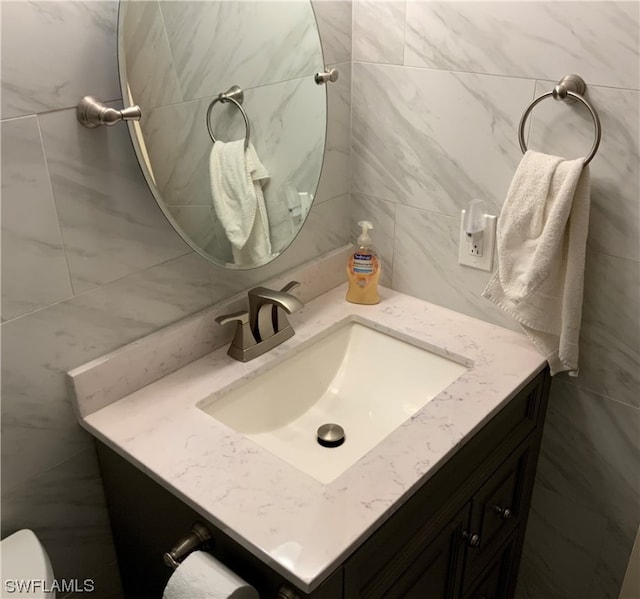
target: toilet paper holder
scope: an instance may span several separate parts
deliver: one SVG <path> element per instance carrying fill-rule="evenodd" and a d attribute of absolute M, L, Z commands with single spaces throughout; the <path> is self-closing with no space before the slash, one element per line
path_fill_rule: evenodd
<path fill-rule="evenodd" d="M 182 537 L 178 541 L 170 551 L 164 553 L 163 558 L 165 564 L 175 570 L 178 568 L 182 560 L 195 550 L 206 549 L 211 545 L 212 534 L 206 526 L 199 522 L 195 522 L 192 526 L 190 533 Z"/>
<path fill-rule="evenodd" d="M 191 553 L 196 550 L 205 550 L 212 547 L 212 534 L 208 528 L 200 522 L 197 521 L 192 525 L 191 532 L 180 538 L 173 548 L 168 552 L 164 553 L 163 558 L 165 564 L 175 570 L 179 567 L 181 562 Z M 278 589 L 275 599 L 301 599 L 300 595 L 298 594 L 286 584 L 282 584 Z"/>

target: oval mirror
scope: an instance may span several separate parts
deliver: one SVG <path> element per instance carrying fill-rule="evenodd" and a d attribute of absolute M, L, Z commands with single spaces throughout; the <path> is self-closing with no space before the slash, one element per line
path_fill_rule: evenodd
<path fill-rule="evenodd" d="M 294 240 L 308 213 L 318 184 L 323 160 L 326 132 L 326 86 L 315 84 L 315 74 L 324 70 L 322 51 L 316 20 L 310 2 L 290 2 L 215 0 L 200 1 L 121 0 L 118 27 L 118 49 L 120 80 L 126 105 L 140 105 L 143 119 L 129 122 L 129 131 L 142 170 L 155 199 L 169 221 L 191 247 L 214 264 L 232 268 L 253 268 L 273 260 Z"/>

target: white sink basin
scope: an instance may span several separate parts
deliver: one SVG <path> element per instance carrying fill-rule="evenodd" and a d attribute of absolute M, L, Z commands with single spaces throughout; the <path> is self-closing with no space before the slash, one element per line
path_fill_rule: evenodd
<path fill-rule="evenodd" d="M 198 403 L 200 409 L 297 468 L 325 484 L 330 483 L 466 371 L 466 366 L 388 334 L 382 333 L 360 323 L 349 321 L 327 335 L 318 338 L 290 357 L 263 371 L 245 383 L 222 390 Z M 326 423 L 337 423 L 345 430 L 345 442 L 338 447 L 326 448 L 317 443 L 317 428 Z"/>

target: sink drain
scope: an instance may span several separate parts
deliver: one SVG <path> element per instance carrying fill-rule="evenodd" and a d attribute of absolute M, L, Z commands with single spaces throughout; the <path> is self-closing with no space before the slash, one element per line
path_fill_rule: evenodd
<path fill-rule="evenodd" d="M 337 447 L 343 444 L 345 440 L 345 431 L 340 425 L 332 423 L 328 423 L 319 427 L 317 431 L 317 440 L 320 445 L 331 448 Z"/>

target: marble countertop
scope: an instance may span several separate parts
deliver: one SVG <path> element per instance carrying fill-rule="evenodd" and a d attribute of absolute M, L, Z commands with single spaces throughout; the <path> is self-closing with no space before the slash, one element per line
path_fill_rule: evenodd
<path fill-rule="evenodd" d="M 544 367 L 544 361 L 525 336 L 382 287 L 380 304 L 373 306 L 352 305 L 344 301 L 345 285 L 319 296 L 289 318 L 297 334 L 274 350 L 246 364 L 228 358 L 225 346 L 90 414 L 79 405 L 82 425 L 105 444 L 130 461 L 305 592 L 314 591 L 335 567 L 408 499 L 419 483 L 426 481 L 477 430 Z M 392 330 L 430 345 L 470 366 L 463 375 L 334 481 L 326 486 L 282 461 L 200 410 L 196 403 L 239 379 L 250 378 L 274 360 L 283 360 L 311 338 L 339 321 L 356 316 L 367 320 L 380 330 Z"/>

